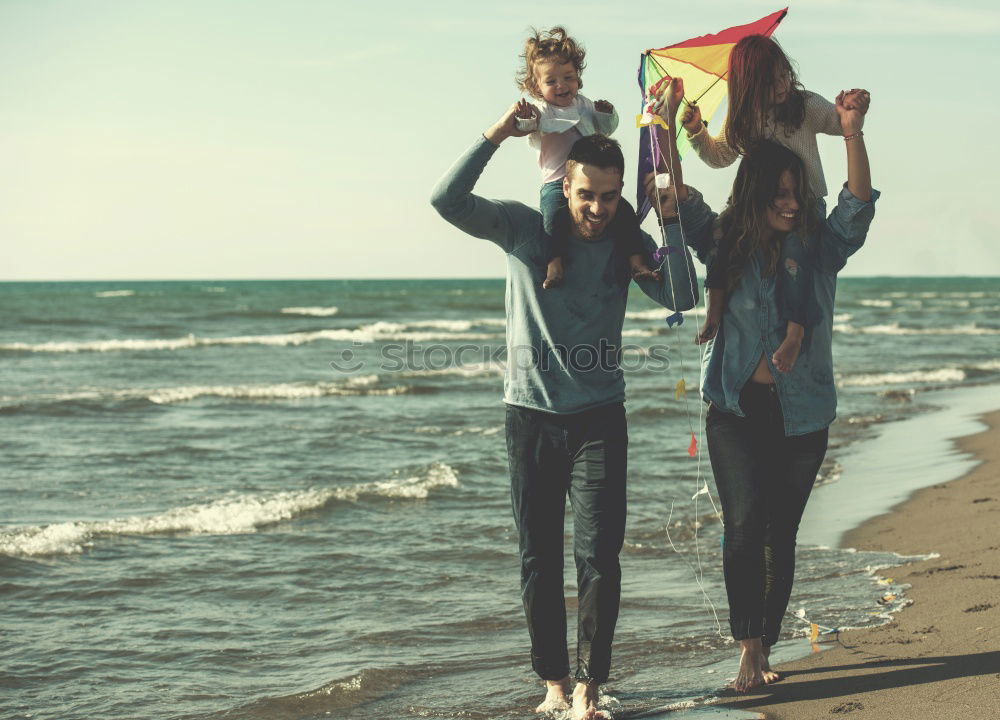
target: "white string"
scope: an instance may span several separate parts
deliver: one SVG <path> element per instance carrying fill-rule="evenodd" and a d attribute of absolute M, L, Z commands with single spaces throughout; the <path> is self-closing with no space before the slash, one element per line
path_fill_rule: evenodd
<path fill-rule="evenodd" d="M 698 423 L 699 434 L 696 446 L 696 466 L 694 504 L 694 539 L 697 568 L 692 565 L 685 555 L 674 544 L 669 531 L 674 505 L 672 500 L 666 530 L 667 538 L 671 547 L 684 561 L 692 572 L 703 597 L 703 605 L 707 606 L 713 615 L 719 637 L 726 640 L 714 603 L 704 587 L 704 571 L 701 556 L 698 532 L 700 528 L 699 499 L 704 486 L 717 517 L 723 520 L 706 482 L 702 481 L 702 451 L 704 439 L 703 420 L 703 403 L 699 403 Z M 675 203 L 677 211 L 677 222 L 681 237 L 685 266 L 696 308 L 698 307 L 698 293 L 690 258 L 687 251 L 687 243 L 676 192 L 676 184 L 672 180 L 677 175 L 669 145 L 666 159 L 675 193 Z M 663 152 L 655 138 L 655 126 L 651 124 L 648 129 L 651 135 L 650 149 L 653 161 L 654 180 Z M 655 200 L 652 204 L 655 209 L 661 235 L 661 246 L 668 247 L 667 234 L 657 189 Z M 662 271 L 665 264 L 674 307 L 676 309 L 676 294 L 671 269 L 668 263 L 669 255 L 667 251 L 658 269 Z M 696 434 L 692 425 L 686 386 L 683 399 L 685 414 L 692 437 Z M 684 355 L 678 351 L 682 380 L 685 375 Z M 704 361 L 704 347 L 699 360 Z M 670 118 L 672 123 L 676 123 L 676 118 Z M 676 136 L 672 141 L 676 148 Z M 699 333 L 695 328 L 695 340 Z M 666 132 L 674 132 L 673 127 Z"/>
<path fill-rule="evenodd" d="M 666 528 L 666 533 L 669 544 L 676 554 L 680 556 L 688 566 L 694 574 L 697 585 L 703 596 L 704 601 L 710 609 L 714 617 L 716 623 L 718 636 L 723 639 L 727 639 L 722 630 L 721 622 L 713 602 L 705 589 L 702 581 L 703 577 L 686 558 L 685 554 L 676 547 L 673 542 L 669 530 L 673 512 L 674 504 L 672 500 Z M 695 531 L 697 534 L 697 520 L 695 526 Z"/>

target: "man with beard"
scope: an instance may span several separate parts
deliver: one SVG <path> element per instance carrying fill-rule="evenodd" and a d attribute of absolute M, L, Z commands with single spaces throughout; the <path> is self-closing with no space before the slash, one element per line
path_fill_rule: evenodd
<path fill-rule="evenodd" d="M 516 128 L 516 102 L 457 162 L 435 188 L 431 203 L 443 218 L 470 235 L 492 241 L 505 251 L 507 258 L 506 309 L 507 366 L 505 371 L 506 435 L 514 516 L 519 535 L 522 598 L 530 635 L 532 667 L 546 683 L 547 694 L 538 711 L 568 709 L 571 688 L 563 578 L 563 523 L 567 493 L 571 501 L 578 588 L 577 650 L 572 701 L 573 718 L 597 718 L 598 686 L 608 678 L 621 586 L 619 556 L 624 540 L 626 512 L 626 455 L 625 382 L 618 362 L 629 286 L 633 279 L 628 259 L 608 232 L 623 189 L 624 161 L 618 142 L 598 134 L 578 139 L 568 157 L 563 189 L 568 201 L 570 228 L 563 286 L 544 291 L 546 260 L 543 250 L 544 232 L 540 212 L 517 202 L 484 199 L 471 192 L 490 158 L 507 138 L 526 135 Z M 635 279 L 641 290 L 659 304 L 674 311 L 691 309 L 697 300 L 693 264 L 674 226 L 668 226 L 669 250 L 659 279 Z M 643 240 L 650 255 L 657 248 L 651 237 L 643 232 Z"/>

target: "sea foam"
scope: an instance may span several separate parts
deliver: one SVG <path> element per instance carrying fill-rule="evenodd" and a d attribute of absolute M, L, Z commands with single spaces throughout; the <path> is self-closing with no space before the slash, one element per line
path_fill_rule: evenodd
<path fill-rule="evenodd" d="M 254 345 L 277 346 L 295 346 L 321 341 L 349 341 L 365 343 L 395 341 L 428 342 L 462 340 L 487 340 L 501 337 L 495 332 L 465 332 L 460 329 L 472 325 L 471 321 L 423 321 L 412 323 L 396 323 L 381 321 L 359 327 L 288 333 L 214 337 L 200 337 L 193 334 L 177 338 L 144 339 L 130 338 L 86 341 L 53 341 L 42 343 L 9 343 L 0 345 L 0 351 L 55 353 L 180 350 L 200 347 Z"/>
<path fill-rule="evenodd" d="M 205 397 L 256 401 L 279 400 L 301 400 L 326 397 L 347 396 L 393 396 L 414 392 L 414 387 L 406 385 L 378 386 L 379 376 L 374 374 L 351 377 L 339 382 L 214 385 L 196 385 L 146 389 L 108 390 L 99 389 L 31 396 L 0 396 L 0 413 L 11 414 L 27 410 L 33 411 L 83 403 L 98 409 L 132 401 L 145 401 L 160 405 L 167 405 L 186 402 Z"/>
<path fill-rule="evenodd" d="M 319 488 L 263 494 L 234 494 L 209 502 L 173 508 L 155 515 L 129 517 L 103 521 L 82 521 L 16 528 L 0 532 L 0 554 L 19 556 L 69 555 L 79 553 L 92 546 L 100 539 L 122 535 L 139 536 L 176 535 L 222 535 L 251 533 L 260 528 L 293 518 L 306 512 L 321 508 L 334 501 L 355 502 L 363 498 L 376 498 L 418 500 L 427 499 L 434 489 L 459 486 L 457 472 L 445 463 L 433 463 L 420 474 L 335 488 Z"/>
<path fill-rule="evenodd" d="M 310 306 L 308 307 L 286 307 L 281 309 L 281 313 L 285 314 L 324 317 L 333 316 L 339 312 L 339 308 L 334 306 L 326 307 Z"/>
<path fill-rule="evenodd" d="M 874 386 L 894 384 L 929 383 L 951 383 L 964 381 L 967 373 L 961 368 L 941 368 L 934 370 L 923 370 L 854 375 L 841 378 L 839 382 L 839 386 Z"/>
<path fill-rule="evenodd" d="M 903 336 L 908 335 L 993 335 L 1000 334 L 1000 328 L 981 327 L 975 324 L 921 328 L 912 328 L 902 327 L 896 323 L 857 327 L 844 323 L 836 323 L 832 326 L 834 331 L 846 334 L 878 334 Z"/>

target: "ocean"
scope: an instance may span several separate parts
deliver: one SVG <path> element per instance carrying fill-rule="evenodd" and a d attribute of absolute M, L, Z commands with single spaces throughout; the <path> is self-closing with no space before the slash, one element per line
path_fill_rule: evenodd
<path fill-rule="evenodd" d="M 504 307 L 502 280 L 336 280 L 0 283 L 0 445 L 0 596 L 3 605 L 0 718 L 73 719 L 524 718 L 541 696 L 540 684 L 531 672 L 519 593 L 516 535 L 509 503 L 502 396 Z M 727 638 L 719 524 L 703 485 L 713 489 L 707 455 L 688 456 L 691 431 L 700 438 L 703 408 L 697 397 L 697 311 L 680 327 L 667 329 L 664 312 L 633 287 L 623 338 L 630 440 L 629 505 L 622 608 L 605 706 L 615 712 L 696 702 L 712 696 L 735 670 L 735 647 Z M 834 340 L 840 408 L 816 492 L 840 482 L 844 453 L 878 426 L 933 409 L 939 389 L 1000 383 L 1000 281 L 996 278 L 846 278 L 839 281 Z M 905 590 L 879 583 L 880 569 L 901 563 L 899 556 L 802 543 L 798 568 L 785 637 L 803 636 L 812 622 L 832 628 L 873 624 L 904 602 Z M 566 557 L 569 613 L 575 612 L 572 558 Z M 876 602 L 889 591 L 899 597 L 885 606 Z M 680 378 L 689 392 L 677 397 Z"/>

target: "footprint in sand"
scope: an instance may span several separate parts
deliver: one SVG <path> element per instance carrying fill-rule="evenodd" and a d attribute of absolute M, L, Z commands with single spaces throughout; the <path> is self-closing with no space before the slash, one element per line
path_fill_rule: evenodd
<path fill-rule="evenodd" d="M 863 703 L 852 701 L 835 706 L 830 712 L 834 714 L 839 714 L 848 713 L 864 709 Z"/>

